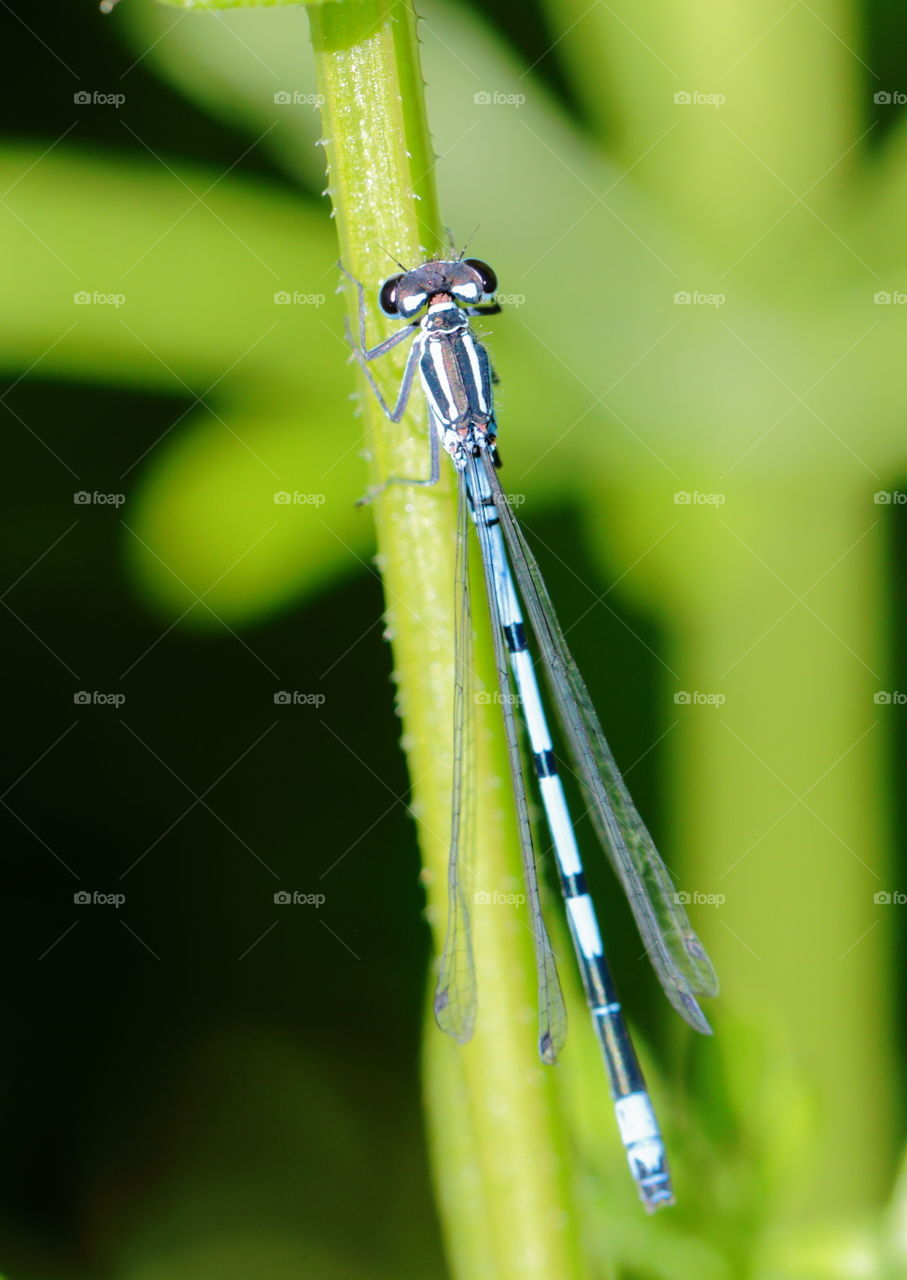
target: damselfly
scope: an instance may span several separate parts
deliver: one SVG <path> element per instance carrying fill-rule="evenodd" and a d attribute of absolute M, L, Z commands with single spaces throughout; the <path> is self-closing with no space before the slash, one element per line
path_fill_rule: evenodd
<path fill-rule="evenodd" d="M 472 1035 L 477 1003 L 468 904 L 462 865 L 468 836 L 469 787 L 467 781 L 471 632 L 466 547 L 470 517 L 478 534 L 515 796 L 529 911 L 538 969 L 540 1055 L 545 1062 L 554 1062 L 565 1040 L 566 1016 L 553 953 L 540 906 L 535 853 L 514 703 L 520 706 L 590 1014 L 604 1055 L 621 1138 L 644 1205 L 649 1211 L 672 1202 L 673 1194 L 664 1145 L 608 965 L 556 762 L 524 625 L 525 609 L 552 702 L 598 837 L 628 899 L 647 952 L 669 1001 L 696 1031 L 711 1032 L 696 997 L 716 995 L 717 979 L 612 756 L 585 684 L 570 653 L 536 561 L 498 480 L 492 369 L 486 351 L 471 330 L 470 317 L 495 313 L 496 276 L 486 263 L 461 257 L 451 261 L 432 261 L 387 279 L 379 291 L 382 312 L 407 322 L 405 327 L 371 348 L 367 344 L 363 287 L 357 280 L 360 343 L 356 353 L 380 405 L 393 422 L 402 419 L 417 370 L 430 408 L 431 467 L 428 479 L 389 478 L 370 498 L 390 484 L 432 485 L 438 480 L 441 448 L 451 456 L 458 478 L 457 610 L 452 828 L 448 878 L 450 912 L 433 1009 L 440 1028 L 464 1042 Z M 396 404 L 388 406 L 367 365 L 409 338 L 412 342 Z"/>

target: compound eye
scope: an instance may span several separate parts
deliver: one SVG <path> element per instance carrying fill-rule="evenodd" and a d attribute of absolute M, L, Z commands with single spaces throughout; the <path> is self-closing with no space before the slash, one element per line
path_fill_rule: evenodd
<path fill-rule="evenodd" d="M 487 295 L 493 295 L 497 288 L 497 278 L 495 273 L 490 266 L 481 260 L 473 259 L 466 259 L 465 264 L 474 270 L 478 275 L 481 281 L 484 293 Z"/>
<path fill-rule="evenodd" d="M 378 299 L 381 310 L 386 316 L 397 316 L 400 312 L 397 297 L 397 290 L 399 283 L 403 278 L 401 273 L 385 281 L 380 290 Z"/>

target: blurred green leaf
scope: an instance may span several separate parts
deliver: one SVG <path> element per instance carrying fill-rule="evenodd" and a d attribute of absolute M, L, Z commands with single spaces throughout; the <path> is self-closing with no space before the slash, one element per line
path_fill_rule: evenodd
<path fill-rule="evenodd" d="M 123 31 L 143 65 L 154 69 L 164 82 L 175 87 L 187 100 L 249 138 L 256 151 L 266 153 L 277 167 L 318 190 L 324 185 L 324 156 L 317 146 L 321 133 L 314 63 L 304 6 L 298 5 L 266 11 L 246 8 L 243 12 L 222 11 L 215 20 L 187 9 L 176 18 L 161 4 L 135 3 L 122 12 Z"/>
<path fill-rule="evenodd" d="M 300 0 L 158 0 L 160 4 L 191 10 L 203 10 L 216 11 L 224 9 L 254 8 L 298 7 Z M 327 0 L 306 0 L 306 3 L 321 3 Z M 353 3 L 357 0 L 345 0 L 345 2 Z M 336 4 L 342 0 L 330 0 Z"/>

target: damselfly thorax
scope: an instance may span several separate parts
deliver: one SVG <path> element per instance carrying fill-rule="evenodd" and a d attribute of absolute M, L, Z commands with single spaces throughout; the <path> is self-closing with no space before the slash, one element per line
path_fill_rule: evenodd
<path fill-rule="evenodd" d="M 459 469 L 464 469 L 468 457 L 493 444 L 495 439 L 492 376 L 487 354 L 472 335 L 467 314 L 461 310 L 452 296 L 442 293 L 431 297 L 426 315 L 421 322 L 419 373 L 428 402 L 433 427 L 438 433 L 442 446 L 450 455 Z"/>

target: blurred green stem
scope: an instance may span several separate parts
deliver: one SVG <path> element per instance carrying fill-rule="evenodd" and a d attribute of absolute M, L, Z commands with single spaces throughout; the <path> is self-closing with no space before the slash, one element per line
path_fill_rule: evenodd
<path fill-rule="evenodd" d="M 536 995 L 530 934 L 512 908 L 491 906 L 475 911 L 474 940 L 483 1009 L 479 1031 L 464 1049 L 430 1028 L 427 1041 L 428 1083 L 436 1177 L 451 1262 L 457 1275 L 512 1280 L 583 1276 L 554 1076 L 537 1063 L 531 1017 Z M 311 6 L 309 13 L 318 69 L 332 197 L 344 265 L 367 286 L 370 343 L 389 333 L 374 304 L 375 284 L 394 270 L 387 253 L 413 266 L 441 245 L 413 10 L 409 4 L 366 0 Z M 397 687 L 432 921 L 440 945 L 446 916 L 446 873 L 450 821 L 453 667 L 455 513 L 449 474 L 433 490 L 392 487 L 373 504 Z M 482 711 L 476 798 L 483 890 L 517 889 L 519 854 L 508 796 L 506 764 L 492 705 Z M 420 396 L 402 425 L 390 424 L 369 394 L 363 401 L 376 483 L 390 475 L 427 475 L 428 451 Z M 375 376 L 388 403 L 394 399 L 407 352 L 400 346 L 375 365 Z M 482 623 L 478 649 L 492 651 Z M 351 321 L 356 324 L 356 292 L 350 289 Z M 338 349 L 338 377 L 344 376 Z"/>
<path fill-rule="evenodd" d="M 819 8 L 776 0 L 740 0 L 728 6 L 710 0 L 661 0 L 645 6 L 629 0 L 587 7 L 585 0 L 546 0 L 553 30 L 566 32 L 574 72 L 588 110 L 614 142 L 636 181 L 654 190 L 681 218 L 748 264 L 749 251 L 770 227 L 776 244 L 798 231 L 786 215 L 807 194 L 810 206 L 826 217 L 830 205 L 852 190 L 858 157 L 852 145 L 861 128 L 856 87 L 861 84 L 855 7 L 844 0 L 830 0 Z"/>
<path fill-rule="evenodd" d="M 818 480 L 797 475 L 747 495 L 742 485 L 729 496 L 727 517 L 689 521 L 687 537 L 672 541 L 665 580 L 680 585 L 673 602 L 683 635 L 677 662 L 692 690 L 722 690 L 727 700 L 721 707 L 683 707 L 679 829 L 685 833 L 690 888 L 723 894 L 734 903 L 734 930 L 719 916 L 709 942 L 719 973 L 730 977 L 721 993 L 730 1007 L 745 1008 L 760 999 L 762 1016 L 771 1026 L 797 1026 L 802 1067 L 816 1110 L 800 1160 L 820 1177 L 799 1178 L 786 1190 L 784 1216 L 841 1210 L 877 1201 L 889 1182 L 894 1154 L 890 969 L 885 964 L 891 915 L 873 901 L 875 893 L 893 888 L 884 870 L 885 795 L 881 765 L 887 710 L 873 699 L 885 685 L 877 579 L 880 556 L 878 514 L 864 485 L 855 497 L 851 476 L 836 483 L 827 475 Z M 803 1142 L 803 1135 L 777 1133 L 764 1137 L 768 1148 Z"/>

